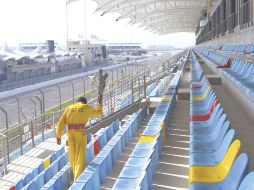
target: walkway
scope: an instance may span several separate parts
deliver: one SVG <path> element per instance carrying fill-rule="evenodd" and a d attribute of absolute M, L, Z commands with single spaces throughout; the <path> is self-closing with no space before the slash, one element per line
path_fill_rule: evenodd
<path fill-rule="evenodd" d="M 160 164 L 157 170 L 153 179 L 153 186 L 154 190 L 188 190 L 188 182 L 189 160 L 189 111 L 190 109 L 189 100 L 177 100 L 175 105 L 172 110 L 170 114 L 171 114 L 169 124 L 167 128 L 167 139 L 166 143 L 163 147 L 162 156 L 161 154 Z M 189 89 L 190 85 L 190 72 L 185 70 L 179 89 L 184 88 Z"/>

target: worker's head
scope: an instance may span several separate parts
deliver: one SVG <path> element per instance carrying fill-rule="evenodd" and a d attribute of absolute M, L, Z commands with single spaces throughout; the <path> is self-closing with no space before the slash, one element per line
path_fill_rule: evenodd
<path fill-rule="evenodd" d="M 82 96 L 78 98 L 77 102 L 80 102 L 84 104 L 87 104 L 87 99 L 83 96 Z"/>

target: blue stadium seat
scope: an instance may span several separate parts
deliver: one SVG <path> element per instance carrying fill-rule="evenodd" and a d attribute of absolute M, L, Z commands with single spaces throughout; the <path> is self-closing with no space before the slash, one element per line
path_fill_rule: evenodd
<path fill-rule="evenodd" d="M 221 129 L 216 137 L 216 138 L 210 140 L 212 141 L 200 142 L 191 142 L 190 145 L 190 153 L 208 153 L 215 152 L 220 146 L 224 139 L 226 135 L 231 135 L 229 134 L 234 133 L 234 131 L 233 129 L 229 130 L 230 129 L 230 125 L 229 121 L 226 121 L 221 128 Z"/>
<path fill-rule="evenodd" d="M 141 189 L 148 189 L 148 179 L 146 175 L 146 171 L 143 170 L 145 169 L 138 167 L 124 167 L 117 180 L 113 187 L 113 190 L 122 190 L 131 189 L 135 189 L 139 186 L 141 186 Z"/>
<path fill-rule="evenodd" d="M 235 132 L 232 128 L 232 131 L 226 135 L 222 142 L 220 146 L 216 151 L 209 153 L 194 153 L 190 154 L 190 166 L 213 166 L 217 165 L 223 160 L 235 137 Z"/>
<path fill-rule="evenodd" d="M 191 133 L 193 134 L 190 136 L 190 141 L 193 142 L 197 142 L 201 141 L 205 142 L 206 141 L 210 141 L 216 134 L 216 131 L 219 131 L 221 128 L 223 124 L 226 120 L 226 114 L 222 114 L 219 119 L 214 121 L 213 125 L 205 127 L 201 126 L 203 127 L 195 126 L 190 126 L 195 129 L 195 133 Z M 207 135 L 208 138 L 207 138 L 203 135 Z M 213 133 L 214 131 L 215 133 Z"/>
<path fill-rule="evenodd" d="M 226 120 L 226 114 L 223 114 L 219 119 L 217 123 L 215 124 L 217 125 L 212 126 L 212 128 L 213 129 L 209 130 L 209 134 L 208 132 L 204 134 L 205 133 L 196 133 L 198 134 L 193 133 L 190 137 L 190 142 L 203 142 L 203 143 L 212 141 L 212 140 L 216 139 L 220 132 L 223 125 Z"/>
<path fill-rule="evenodd" d="M 190 186 L 190 190 L 238 190 L 238 188 L 239 185 L 247 173 L 248 169 L 248 156 L 244 153 L 238 156 L 238 157 L 235 161 L 231 169 L 229 174 L 226 178 L 226 179 L 218 183 L 203 184 L 199 184 L 195 183 Z M 251 190 L 251 188 L 246 188 L 242 189 L 240 188 L 239 190 Z M 253 177 L 252 180 L 254 179 Z M 253 190 L 253 185 L 252 188 Z"/>
<path fill-rule="evenodd" d="M 245 178 L 244 178 L 239 187 L 238 190 L 254 190 L 254 172 L 249 173 Z"/>

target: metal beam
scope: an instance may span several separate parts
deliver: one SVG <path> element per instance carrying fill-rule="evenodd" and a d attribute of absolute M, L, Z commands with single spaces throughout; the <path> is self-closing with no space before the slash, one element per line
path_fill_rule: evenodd
<path fill-rule="evenodd" d="M 139 24 L 139 27 L 143 27 L 148 30 L 154 32 L 161 33 L 183 31 L 195 31 L 196 26 L 198 23 L 203 10 L 207 9 L 207 0 L 95 0 L 98 4 L 97 11 L 102 10 L 103 14 L 110 12 L 116 12 L 121 14 L 116 20 L 116 21 L 127 18 L 131 18 L 129 24 Z"/>

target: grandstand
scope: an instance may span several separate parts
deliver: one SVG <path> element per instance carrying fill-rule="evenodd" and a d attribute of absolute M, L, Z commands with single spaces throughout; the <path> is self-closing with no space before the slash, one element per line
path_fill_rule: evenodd
<path fill-rule="evenodd" d="M 74 182 L 68 156 L 68 148 L 67 144 L 57 145 L 54 138 L 55 130 L 54 125 L 63 109 L 56 113 L 46 113 L 39 119 L 31 120 L 31 125 L 25 125 L 21 123 L 17 126 L 9 127 L 6 123 L 6 129 L 1 131 L 0 136 L 1 147 L 0 152 L 3 175 L 0 180 L 0 189 L 13 190 L 37 189 L 104 190 L 150 190 L 155 189 L 188 190 L 254 190 L 254 145 L 253 141 L 254 129 L 254 37 L 253 33 L 254 9 L 254 0 L 202 0 L 180 1 L 171 0 L 165 1 L 132 1 L 131 6 L 129 1 L 114 1 L 95 0 L 98 4 L 97 11 L 103 11 L 103 15 L 109 12 L 120 12 L 118 20 L 130 18 L 130 23 L 140 25 L 152 31 L 162 34 L 183 31 L 196 32 L 196 46 L 177 53 L 173 55 L 163 55 L 151 58 L 148 63 L 143 65 L 134 72 L 127 72 L 119 81 L 112 81 L 106 89 L 104 100 L 104 116 L 98 120 L 92 120 L 86 131 L 88 135 L 86 152 L 87 166 L 78 179 Z M 94 103 L 94 97 L 90 97 L 89 103 Z M 45 123 L 45 117 L 50 118 Z M 64 141 L 68 138 L 65 133 Z"/>

